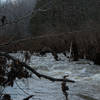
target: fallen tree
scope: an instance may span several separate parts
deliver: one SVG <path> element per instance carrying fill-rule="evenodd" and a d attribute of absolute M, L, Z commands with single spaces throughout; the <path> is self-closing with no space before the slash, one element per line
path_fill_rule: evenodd
<path fill-rule="evenodd" d="M 19 60 L 13 57 L 7 53 L 0 53 L 0 56 L 3 56 L 7 58 L 7 59 L 11 59 L 12 61 L 16 62 L 21 65 L 21 66 L 26 68 L 26 69 L 30 71 L 34 74 L 39 78 L 44 78 L 54 82 L 55 81 L 63 81 L 70 82 L 74 83 L 75 81 L 69 79 L 57 78 L 52 77 L 42 74 L 38 73 L 35 69 L 26 64 L 27 63 L 22 62 Z"/>

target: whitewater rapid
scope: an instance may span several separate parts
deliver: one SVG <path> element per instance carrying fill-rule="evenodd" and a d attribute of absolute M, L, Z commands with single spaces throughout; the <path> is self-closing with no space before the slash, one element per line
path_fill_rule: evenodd
<path fill-rule="evenodd" d="M 53 76 L 51 77 L 61 78 L 65 75 L 69 75 L 69 79 L 72 79 L 76 81 L 75 83 L 68 83 L 69 89 L 68 94 L 69 94 L 68 98 L 70 99 L 68 100 L 100 100 L 100 66 L 94 65 L 93 62 L 86 60 L 82 60 L 82 59 L 76 62 L 69 62 L 68 58 L 67 58 L 62 54 L 58 54 L 60 61 L 55 61 L 55 60 L 51 54 L 50 53 L 45 56 L 40 56 L 36 54 L 33 55 L 30 60 L 29 65 L 38 71 L 38 72 L 43 73 L 43 74 Z M 51 82 L 45 79 L 39 79 L 34 75 L 32 75 L 32 78 L 17 80 L 16 81 L 13 88 L 11 87 L 7 87 L 4 91 L 4 93 L 8 93 L 12 95 L 13 100 L 21 100 L 29 95 L 33 95 L 35 96 L 31 99 L 29 100 L 65 100 L 65 98 L 61 90 L 61 83 L 59 82 Z M 21 55 L 18 53 L 13 55 L 17 58 L 20 58 L 20 60 L 23 60 L 23 55 Z M 21 90 L 19 87 L 19 86 L 22 88 Z"/>

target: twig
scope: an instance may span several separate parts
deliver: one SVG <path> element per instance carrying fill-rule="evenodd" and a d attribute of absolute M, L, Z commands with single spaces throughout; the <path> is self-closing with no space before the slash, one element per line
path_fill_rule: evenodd
<path fill-rule="evenodd" d="M 70 47 L 69 58 L 69 63 L 71 61 L 72 51 L 72 42 L 71 40 Z"/>
<path fill-rule="evenodd" d="M 35 95 L 31 95 L 27 97 L 22 100 L 28 100 L 34 96 Z"/>

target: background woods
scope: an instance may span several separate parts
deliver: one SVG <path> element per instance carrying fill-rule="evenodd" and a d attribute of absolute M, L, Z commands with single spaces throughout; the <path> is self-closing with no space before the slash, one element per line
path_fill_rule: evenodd
<path fill-rule="evenodd" d="M 99 29 L 99 9 L 99 2 L 98 0 L 86 1 L 63 1 L 59 0 L 55 1 L 50 1 L 46 0 L 44 1 L 40 0 L 36 2 L 37 1 L 30 1 L 30 3 L 22 0 L 23 1 L 18 1 L 13 4 L 10 2 L 3 6 L 1 6 L 1 16 L 5 14 L 5 10 L 6 11 L 6 15 L 7 21 L 11 21 L 12 22 L 17 19 L 21 19 L 19 18 L 23 16 L 29 12 L 29 16 L 24 18 L 16 23 L 10 24 L 11 25 L 8 24 L 0 28 L 1 37 L 0 42 L 4 44 L 10 41 L 26 38 L 26 36 L 30 38 L 30 36 L 34 37 L 34 39 L 30 39 L 29 41 L 25 40 L 20 42 L 18 42 L 15 44 L 11 44 L 7 46 L 3 47 L 1 45 L 1 51 L 6 51 L 13 52 L 11 51 L 29 50 L 34 52 L 40 52 L 44 47 L 48 48 L 49 46 L 49 50 L 45 50 L 47 51 L 51 51 L 50 49 L 54 50 L 56 48 L 55 52 L 60 52 L 69 51 L 71 42 L 73 41 L 73 37 L 75 38 L 74 41 L 77 46 L 78 51 L 77 56 L 80 56 L 77 58 L 85 58 L 96 61 L 95 60 L 99 57 L 96 57 L 97 54 L 99 54 L 100 47 L 99 38 L 100 40 Z M 35 9 L 33 5 L 31 4 L 34 3 L 35 7 Z M 76 47 L 75 49 L 72 50 L 76 50 Z M 16 6 L 13 5 L 17 4 L 16 5 Z M 11 47 L 11 48 L 8 47 L 12 46 Z M 13 10 L 14 7 L 14 12 Z M 24 10 L 25 12 L 22 11 Z"/>

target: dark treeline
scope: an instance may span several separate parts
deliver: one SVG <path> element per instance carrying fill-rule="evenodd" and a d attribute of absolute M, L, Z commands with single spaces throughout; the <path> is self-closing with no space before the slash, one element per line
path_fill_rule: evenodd
<path fill-rule="evenodd" d="M 99 13 L 100 8 L 100 4 L 99 0 L 90 0 L 92 1 L 86 0 L 54 0 L 50 0 L 52 1 L 46 0 L 39 0 L 36 5 L 35 9 L 41 8 L 43 6 L 43 8 L 34 16 L 34 12 L 33 15 L 33 17 L 31 21 L 32 25 L 33 34 L 38 34 L 47 33 L 48 35 L 48 31 L 53 32 L 51 31 L 61 32 L 78 31 L 100 31 L 99 27 L 100 23 L 100 11 Z M 44 7 L 43 5 L 47 4 Z"/>
<path fill-rule="evenodd" d="M 10 28 L 6 28 L 3 27 L 2 30 L 0 28 L 0 32 L 3 33 L 4 31 L 5 30 L 7 34 L 10 33 L 9 29 L 12 28 L 13 30 L 14 36 L 10 35 L 5 35 L 4 37 L 4 34 L 0 40 L 0 43 L 6 43 L 11 40 L 13 41 L 20 38 L 23 35 L 20 35 L 26 33 L 30 32 L 32 37 L 43 35 L 47 35 L 49 36 L 44 37 L 36 39 L 19 42 L 15 44 L 10 44 L 6 46 L 2 47 L 1 45 L 0 49 L 1 51 L 5 51 L 10 52 L 14 51 L 27 50 L 33 52 L 40 52 L 45 48 L 47 48 L 46 53 L 47 51 L 49 52 L 54 51 L 57 53 L 68 51 L 70 51 L 70 47 L 72 42 L 72 49 L 73 51 L 72 56 L 76 57 L 75 58 L 75 59 L 82 58 L 86 58 L 90 60 L 92 60 L 98 63 L 100 61 L 96 60 L 99 59 L 100 55 L 100 41 L 99 43 L 100 36 L 99 31 L 100 33 L 99 25 L 100 27 L 100 16 L 99 9 L 100 2 L 97 0 L 90 0 L 92 1 L 86 0 L 49 0 L 38 0 L 34 9 L 34 10 L 31 17 L 30 15 L 31 20 L 30 21 L 30 25 L 27 26 L 25 23 L 27 23 L 26 19 L 22 21 L 25 22 L 24 25 L 21 25 L 24 23 L 13 24 L 15 25 L 9 25 Z M 24 11 L 24 8 L 27 13 L 30 4 L 28 1 L 28 3 L 18 3 L 21 5 L 13 6 L 15 5 L 12 6 L 16 8 L 16 12 L 18 13 L 15 13 L 17 17 L 15 18 L 19 18 L 19 15 L 24 15 L 23 9 Z M 12 11 L 14 10 L 10 8 L 11 4 L 10 3 L 8 9 L 9 7 Z M 32 4 L 31 5 L 31 9 L 33 9 L 33 7 Z M 29 4 L 29 5 L 25 6 L 24 4 Z M 1 9 L 2 13 L 3 12 L 5 11 Z M 37 11 L 35 14 L 34 11 Z M 48 35 L 52 35 L 53 36 L 50 36 Z M 5 10 L 7 8 L 6 6 Z"/>
<path fill-rule="evenodd" d="M 79 52 L 75 55 L 78 56 L 80 57 L 78 58 L 84 58 L 84 56 L 88 59 L 92 60 L 100 58 L 96 55 L 100 56 L 100 45 L 99 41 L 100 37 L 99 31 L 100 33 L 99 25 L 100 27 L 100 11 L 99 13 L 100 7 L 100 2 L 97 0 L 59 0 L 50 1 L 48 0 L 39 0 L 36 5 L 35 9 L 37 9 L 41 7 L 45 4 L 47 5 L 45 6 L 34 16 L 34 13 L 31 21 L 31 29 L 34 36 L 36 35 L 45 34 L 61 34 L 63 33 L 67 36 L 63 36 L 62 41 L 68 41 L 64 44 L 68 46 L 61 45 L 63 46 L 61 47 L 59 46 L 55 48 L 57 49 L 55 50 L 59 51 L 66 48 L 66 50 L 69 50 L 70 44 L 72 40 L 76 47 L 78 47 L 72 50 L 78 49 L 74 52 Z M 56 38 L 53 42 L 51 37 L 50 41 L 51 39 L 50 43 L 55 42 L 53 43 L 57 42 L 56 45 L 56 46 L 61 44 L 61 43 L 59 44 L 59 39 L 57 40 Z M 74 37 L 74 41 L 73 39 Z M 59 47 L 59 49 L 57 48 Z M 99 62 L 98 60 L 97 62 Z"/>

